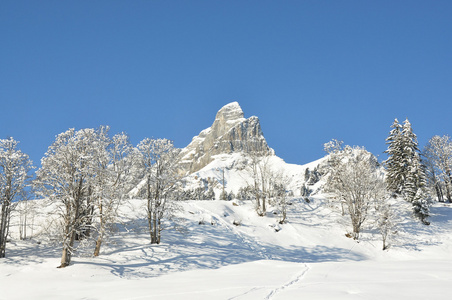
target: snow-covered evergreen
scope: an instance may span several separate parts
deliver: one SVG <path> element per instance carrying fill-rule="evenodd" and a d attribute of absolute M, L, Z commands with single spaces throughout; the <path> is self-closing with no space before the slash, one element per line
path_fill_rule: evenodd
<path fill-rule="evenodd" d="M 396 195 L 400 195 L 413 204 L 415 214 L 419 216 L 422 221 L 427 224 L 425 220 L 428 216 L 428 195 L 425 191 L 426 185 L 425 168 L 422 164 L 420 154 L 417 138 L 412 129 L 411 124 L 407 118 L 401 126 L 396 118 L 395 120 L 387 140 L 388 148 L 385 152 L 389 155 L 385 163 L 387 169 L 386 180 L 389 190 Z"/>
<path fill-rule="evenodd" d="M 392 129 L 386 141 L 388 148 L 385 152 L 388 156 L 388 159 L 384 162 L 387 170 L 386 176 L 386 180 L 388 189 L 394 193 L 399 194 L 402 192 L 404 186 L 405 174 L 405 166 L 402 160 L 402 151 L 403 147 L 402 140 L 402 126 L 396 118 L 391 126 Z"/>

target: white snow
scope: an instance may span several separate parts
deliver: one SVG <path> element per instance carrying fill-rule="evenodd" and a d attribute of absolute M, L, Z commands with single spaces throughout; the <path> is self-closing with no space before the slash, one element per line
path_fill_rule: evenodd
<path fill-rule="evenodd" d="M 188 184 L 187 188 L 195 188 L 198 184 L 200 178 L 207 179 L 209 178 L 214 179 L 218 182 L 217 191 L 219 195 L 223 177 L 224 170 L 225 190 L 228 192 L 232 192 L 236 193 L 241 187 L 245 187 L 253 182 L 249 165 L 250 159 L 245 153 L 236 152 L 236 153 L 216 155 L 212 157 L 213 161 L 202 169 L 188 176 Z M 307 168 L 313 170 L 318 164 L 322 162 L 325 158 L 320 159 L 305 165 L 288 164 L 282 159 L 274 155 L 268 157 L 268 164 L 272 172 L 286 176 L 290 182 L 287 189 L 294 191 L 294 195 L 299 195 L 301 186 L 304 182 L 304 175 Z"/>
<path fill-rule="evenodd" d="M 6 258 L 0 259 L 1 299 L 233 299 L 444 299 L 452 295 L 452 206 L 448 204 L 436 204 L 432 209 L 431 226 L 424 226 L 405 211 L 406 203 L 397 203 L 396 207 L 400 215 L 398 232 L 389 251 L 382 251 L 379 237 L 376 231 L 367 226 L 359 243 L 344 236 L 348 229 L 347 219 L 329 205 L 319 194 L 308 203 L 296 198 L 289 207 L 287 224 L 278 225 L 271 211 L 264 217 L 257 217 L 249 201 L 189 201 L 181 203 L 184 210 L 179 217 L 186 230 L 182 232 L 169 229 L 163 232 L 161 245 L 151 245 L 146 228 L 145 213 L 140 200 L 134 200 L 121 208 L 122 216 L 116 232 L 103 247 L 100 257 L 95 258 L 88 255 L 95 245 L 86 245 L 74 257 L 70 266 L 63 269 L 56 268 L 59 264 L 60 246 L 46 239 L 44 235 L 37 235 L 30 240 L 22 241 L 17 240 L 17 218 L 12 219 L 12 240 L 7 245 Z M 44 214 L 34 222 L 43 224 Z M 274 230 L 274 226 L 281 226 L 279 233 Z M 240 226 L 233 225 L 233 221 L 240 221 Z"/>

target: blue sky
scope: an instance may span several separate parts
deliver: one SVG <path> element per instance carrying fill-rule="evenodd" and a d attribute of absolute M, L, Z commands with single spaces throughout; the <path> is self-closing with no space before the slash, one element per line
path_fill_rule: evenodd
<path fill-rule="evenodd" d="M 171 138 L 177 147 L 184 147 L 203 129 L 211 125 L 218 109 L 230 102 L 238 100 L 247 117 L 257 115 L 268 143 L 286 162 L 304 164 L 324 156 L 323 144 L 334 138 L 342 140 L 347 144 L 363 146 L 384 160 L 385 141 L 394 118 L 409 118 L 422 146 L 433 135 L 451 134 L 452 86 L 452 1 L 166 1 L 100 1 L 1 1 L 0 6 L 0 138 L 13 137 L 21 142 L 20 146 L 39 166 L 39 161 L 57 134 L 73 127 L 77 129 L 109 124 L 113 133 L 126 131 L 135 145 L 144 137 Z"/>

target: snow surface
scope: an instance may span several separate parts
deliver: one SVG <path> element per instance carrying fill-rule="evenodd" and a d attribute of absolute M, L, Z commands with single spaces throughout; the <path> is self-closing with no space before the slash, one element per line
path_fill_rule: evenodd
<path fill-rule="evenodd" d="M 240 188 L 248 186 L 253 182 L 252 173 L 250 169 L 250 157 L 243 153 L 239 152 L 235 153 L 215 155 L 212 162 L 200 170 L 192 174 L 187 177 L 188 183 L 186 188 L 193 189 L 199 186 L 199 179 L 214 179 L 218 184 L 216 188 L 216 194 L 220 195 L 222 188 L 223 173 L 224 171 L 225 189 L 228 192 L 237 193 Z M 304 182 L 304 176 L 306 168 L 313 170 L 324 158 L 305 165 L 288 164 L 282 159 L 274 155 L 267 157 L 270 170 L 276 174 L 287 177 L 289 181 L 288 190 L 292 190 L 295 195 L 299 195 L 301 187 Z"/>
<path fill-rule="evenodd" d="M 448 204 L 436 204 L 432 209 L 431 226 L 426 226 L 411 217 L 404 202 L 395 203 L 400 216 L 398 230 L 389 251 L 382 251 L 380 237 L 370 226 L 366 227 L 359 243 L 344 236 L 349 229 L 347 217 L 342 217 L 320 194 L 308 203 L 300 199 L 292 199 L 288 214 L 288 224 L 278 225 L 271 209 L 266 217 L 259 217 L 254 213 L 252 203 L 247 201 L 189 201 L 180 203 L 183 209 L 178 215 L 180 224 L 185 230 L 164 230 L 161 245 L 151 245 L 146 228 L 145 215 L 142 200 L 133 200 L 121 208 L 122 217 L 115 233 L 102 248 L 101 255 L 95 259 L 88 254 L 95 248 L 93 243 L 81 246 L 69 267 L 58 269 L 61 247 L 38 232 L 40 228 L 46 228 L 45 213 L 36 218 L 35 237 L 22 242 L 17 239 L 17 220 L 12 220 L 12 240 L 7 245 L 6 258 L 0 259 L 1 299 L 258 299 L 444 299 L 452 295 L 452 206 Z M 233 225 L 233 221 L 240 222 L 240 226 Z"/>

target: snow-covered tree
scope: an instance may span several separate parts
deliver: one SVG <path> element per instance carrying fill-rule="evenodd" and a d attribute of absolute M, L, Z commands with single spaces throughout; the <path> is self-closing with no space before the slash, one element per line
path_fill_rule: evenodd
<path fill-rule="evenodd" d="M 388 149 L 384 152 L 388 154 L 388 158 L 384 163 L 387 169 L 386 180 L 388 189 L 395 194 L 405 196 L 408 201 L 412 201 L 417 191 L 417 189 L 425 179 L 421 162 L 417 139 L 412 130 L 411 124 L 407 118 L 401 126 L 396 118 L 387 139 Z"/>
<path fill-rule="evenodd" d="M 430 194 L 436 196 L 436 200 L 440 202 L 444 202 L 444 190 L 443 183 L 439 176 L 438 171 L 435 167 L 433 160 L 429 156 L 428 152 L 427 147 L 425 147 L 422 154 L 423 156 L 422 163 L 425 167 L 425 172 L 427 188 Z"/>
<path fill-rule="evenodd" d="M 431 199 L 424 186 L 423 186 L 419 188 L 418 187 L 416 194 L 413 199 L 412 203 L 415 216 L 417 216 L 425 225 L 429 225 L 431 223 L 426 219 L 430 216 L 430 211 Z"/>
<path fill-rule="evenodd" d="M 404 167 L 405 175 L 404 173 L 405 182 L 403 187 L 403 191 L 404 195 L 408 201 L 412 202 L 417 192 L 418 188 L 425 186 L 425 177 L 424 168 L 421 163 L 420 154 L 416 135 L 412 131 L 411 123 L 406 119 L 402 127 L 402 162 Z"/>
<path fill-rule="evenodd" d="M 383 198 L 378 201 L 378 205 L 376 210 L 377 216 L 377 226 L 382 238 L 382 250 L 388 250 L 390 240 L 395 230 L 396 224 L 396 215 L 393 209 L 386 199 Z"/>
<path fill-rule="evenodd" d="M 172 141 L 165 139 L 152 139 L 146 138 L 137 145 L 136 162 L 144 180 L 145 198 L 147 202 L 146 206 L 149 230 L 152 244 L 159 244 L 161 239 L 161 232 L 163 229 L 162 221 L 171 213 L 171 207 L 173 200 L 171 196 L 176 188 L 179 178 L 177 171 L 177 158 L 180 151 L 174 147 Z"/>
<path fill-rule="evenodd" d="M 270 160 L 268 155 L 262 155 L 259 153 L 249 153 L 250 161 L 249 167 L 252 178 L 252 182 L 248 182 L 249 188 L 253 191 L 255 204 L 255 210 L 259 216 L 265 216 L 267 209 L 267 203 L 271 190 L 273 173 L 270 167 Z"/>
<path fill-rule="evenodd" d="M 419 197 L 427 197 L 427 193 L 425 193 L 426 180 L 425 173 L 425 166 L 422 165 L 417 138 L 412 129 L 411 123 L 406 119 L 401 127 L 396 118 L 387 141 L 389 145 L 386 152 L 389 156 L 385 163 L 387 170 L 386 180 L 389 190 L 396 195 L 402 195 L 408 201 L 412 203 L 416 215 L 421 216 L 421 220 L 426 224 L 425 218 L 428 216 L 428 213 L 419 215 L 419 211 L 424 212 L 423 208 L 428 210 L 428 206 L 422 205 L 423 209 L 419 209 L 421 203 L 429 203 L 428 199 L 420 200 Z"/>
<path fill-rule="evenodd" d="M 445 189 L 446 197 L 449 202 L 452 202 L 452 142 L 449 136 L 445 135 L 446 136 L 433 136 L 424 149 L 423 154 L 425 158 L 430 180 L 436 191 L 438 201 L 442 201 L 443 197 L 443 188 Z"/>
<path fill-rule="evenodd" d="M 371 204 L 385 197 L 385 186 L 382 172 L 379 170 L 377 159 L 370 153 L 363 148 L 355 147 L 345 146 L 343 150 L 335 149 L 330 154 L 330 159 L 334 162 L 330 165 L 330 169 L 326 187 L 328 191 L 334 195 L 341 203 L 345 204 L 352 226 L 352 234 L 354 239 L 358 239 L 363 224 L 368 217 L 368 212 Z"/>
<path fill-rule="evenodd" d="M 388 149 L 384 152 L 388 154 L 388 159 L 384 162 L 387 171 L 386 176 L 387 189 L 396 194 L 400 194 L 403 190 L 405 177 L 406 167 L 402 159 L 403 148 L 402 139 L 402 126 L 396 118 L 391 127 L 392 129 L 389 134 L 388 138 L 386 140 L 386 144 L 388 144 Z"/>
<path fill-rule="evenodd" d="M 9 225 L 11 214 L 18 200 L 26 199 L 27 188 L 30 184 L 31 177 L 30 172 L 33 167 L 28 155 L 22 152 L 17 148 L 18 142 L 11 137 L 7 139 L 0 139 L 0 204 L 1 208 L 0 225 L 0 259 L 6 256 L 6 242 L 9 231 Z"/>
<path fill-rule="evenodd" d="M 271 186 L 270 198 L 269 203 L 277 210 L 278 214 L 278 222 L 281 224 L 285 223 L 287 219 L 287 211 L 288 201 L 287 188 L 290 181 L 288 177 L 284 175 L 283 171 L 272 174 L 275 175 L 271 177 L 272 187 Z"/>
<path fill-rule="evenodd" d="M 308 199 L 312 192 L 312 189 L 311 189 L 304 183 L 301 188 L 300 190 L 300 194 L 305 200 Z"/>
<path fill-rule="evenodd" d="M 237 199 L 242 200 L 255 200 L 254 197 L 255 195 L 253 187 L 250 185 L 246 185 L 248 186 L 241 187 L 238 191 L 236 197 L 237 195 Z"/>
<path fill-rule="evenodd" d="M 35 225 L 34 221 L 36 215 L 38 211 L 39 203 L 38 201 L 32 201 L 28 198 L 22 199 L 18 204 L 15 210 L 18 215 L 19 219 L 19 236 L 22 241 L 33 235 Z M 31 188 L 28 192 L 30 196 L 34 195 Z"/>
<path fill-rule="evenodd" d="M 107 227 L 114 222 L 117 215 L 117 210 L 125 194 L 131 187 L 133 180 L 130 174 L 132 159 L 130 155 L 133 149 L 126 134 L 122 133 L 109 138 L 109 126 L 102 126 L 97 129 L 70 129 L 58 135 L 55 141 L 49 148 L 41 162 L 42 167 L 37 171 L 36 185 L 41 196 L 55 203 L 58 211 L 63 221 L 62 236 L 63 248 L 60 267 L 64 267 L 70 264 L 72 255 L 75 249 L 75 241 L 84 238 L 93 237 L 93 228 L 97 234 L 94 255 L 99 255 L 101 246 L 107 233 Z"/>
<path fill-rule="evenodd" d="M 115 222 L 117 215 L 117 211 L 125 195 L 132 188 L 131 184 L 135 182 L 130 176 L 130 172 L 132 167 L 132 161 L 131 154 L 133 149 L 128 136 L 124 133 L 117 134 L 110 139 L 108 135 L 108 128 L 102 127 L 98 131 L 97 145 L 98 153 L 94 156 L 95 170 L 95 176 L 93 184 L 93 190 L 95 207 L 94 216 L 96 223 L 96 227 L 98 235 L 94 252 L 94 256 L 98 256 L 104 239 L 108 232 L 107 227 Z"/>
<path fill-rule="evenodd" d="M 56 136 L 55 142 L 50 146 L 41 161 L 42 167 L 38 170 L 36 182 L 41 196 L 55 203 L 63 221 L 62 238 L 62 254 L 60 267 L 65 267 L 70 264 L 76 238 L 82 236 L 85 229 L 92 224 L 92 211 L 94 210 L 93 195 L 93 188 L 95 183 L 96 169 L 96 158 L 101 147 L 97 148 L 97 132 L 93 129 L 82 129 L 78 131 L 72 128 Z"/>
<path fill-rule="evenodd" d="M 212 186 L 209 186 L 206 192 L 205 193 L 204 199 L 207 200 L 215 200 L 215 193 Z"/>

